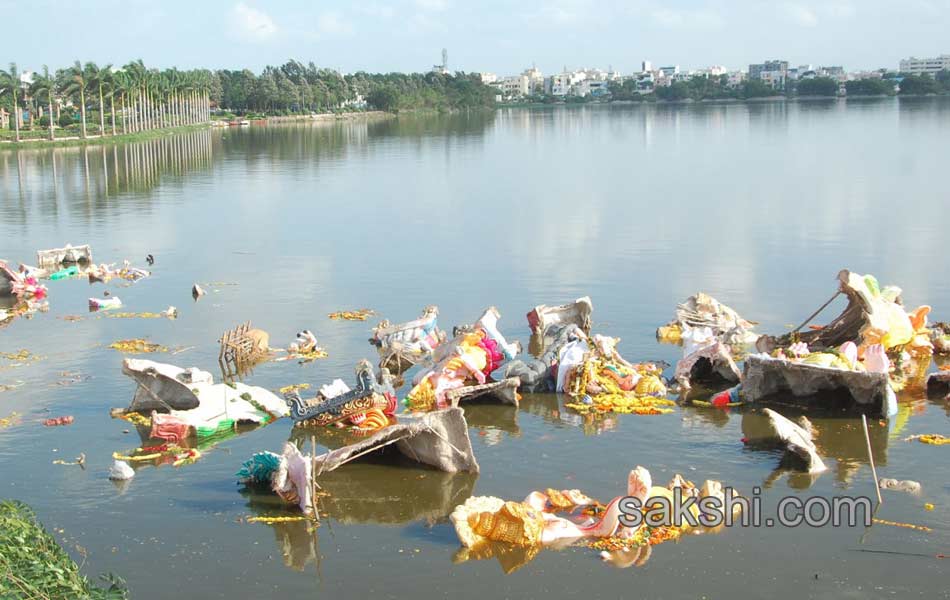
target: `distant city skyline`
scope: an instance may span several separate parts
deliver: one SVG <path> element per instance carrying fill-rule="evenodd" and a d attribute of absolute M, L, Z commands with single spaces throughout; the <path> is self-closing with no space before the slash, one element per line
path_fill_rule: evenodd
<path fill-rule="evenodd" d="M 788 60 L 790 64 L 839 65 L 854 71 L 885 67 L 896 69 L 900 60 L 911 56 L 924 57 L 950 53 L 950 0 L 804 0 L 771 2 L 763 0 L 551 0 L 463 2 L 459 0 L 374 0 L 352 5 L 338 0 L 266 2 L 262 0 L 211 0 L 195 1 L 98 0 L 69 4 L 49 0 L 0 0 L 3 14 L 42 17 L 43 30 L 53 33 L 39 35 L 35 27 L 10 27 L 5 36 L 3 64 L 14 60 L 23 68 L 62 67 L 76 60 L 121 64 L 140 58 L 156 67 L 259 69 L 294 59 L 348 72 L 420 72 L 440 63 L 442 48 L 447 48 L 450 71 L 516 73 L 533 64 L 546 74 L 584 67 L 612 68 L 623 73 L 639 72 L 641 61 L 692 69 L 721 65 L 738 71 L 768 59 Z"/>

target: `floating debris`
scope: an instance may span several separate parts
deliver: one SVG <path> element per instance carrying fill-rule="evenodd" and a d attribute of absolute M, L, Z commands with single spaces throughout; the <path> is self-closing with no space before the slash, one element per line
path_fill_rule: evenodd
<path fill-rule="evenodd" d="M 0 384 L 0 392 L 9 391 L 23 386 L 26 383 L 22 381 L 17 381 L 16 383 L 10 384 Z"/>
<path fill-rule="evenodd" d="M 365 360 L 359 362 L 356 369 L 356 387 L 352 389 L 339 379 L 321 387 L 315 398 L 304 401 L 295 388 L 283 393 L 284 398 L 291 410 L 291 415 L 296 425 L 307 425 L 326 426 L 345 420 L 363 430 L 375 430 L 389 425 L 397 406 L 397 401 L 390 374 L 383 369 L 377 378 L 369 361 Z"/>
<path fill-rule="evenodd" d="M 561 363 L 558 368 L 558 388 L 569 394 L 573 400 L 565 405 L 582 414 L 619 413 L 623 414 L 656 415 L 672 413 L 675 402 L 666 398 L 667 388 L 661 377 L 661 369 L 653 363 L 630 364 L 616 350 L 619 339 L 595 334 L 589 341 L 581 338 L 568 343 L 561 351 Z"/>
<path fill-rule="evenodd" d="M 555 325 L 574 324 L 581 328 L 584 332 L 589 334 L 591 327 L 591 316 L 593 309 L 590 297 L 586 296 L 578 299 L 572 303 L 558 306 L 538 305 L 527 314 L 528 324 L 534 336 L 543 336 L 549 328 Z"/>
<path fill-rule="evenodd" d="M 907 492 L 916 495 L 921 493 L 922 488 L 919 482 L 911 480 L 898 480 L 887 478 L 881 478 L 879 481 L 879 487 L 882 489 Z"/>
<path fill-rule="evenodd" d="M 109 345 L 110 348 L 114 349 L 126 354 L 152 353 L 159 352 L 167 352 L 168 348 L 156 343 L 149 342 L 143 339 L 138 338 L 136 339 L 119 340 Z"/>
<path fill-rule="evenodd" d="M 300 383 L 286 386 L 279 388 L 278 392 L 282 395 L 286 394 L 293 391 L 306 390 L 312 386 L 308 383 Z"/>
<path fill-rule="evenodd" d="M 926 526 L 918 525 L 907 523 L 891 521 L 878 518 L 873 518 L 873 523 L 904 528 L 925 532 L 932 532 L 932 529 Z"/>
<path fill-rule="evenodd" d="M 9 415 L 10 416 L 0 418 L 0 429 L 5 429 L 10 427 L 21 423 L 22 419 L 18 413 L 14 412 Z"/>
<path fill-rule="evenodd" d="M 249 372 L 254 365 L 263 361 L 270 356 L 269 335 L 266 331 L 260 329 L 252 328 L 249 321 L 225 332 L 218 341 L 220 345 L 219 356 L 219 364 L 223 373 L 227 378 L 241 376 Z"/>
<path fill-rule="evenodd" d="M 64 416 L 46 419 L 43 421 L 43 425 L 49 427 L 58 426 L 62 426 L 71 425 L 74 421 L 74 417 L 70 415 Z"/>
<path fill-rule="evenodd" d="M 496 326 L 501 315 L 495 307 L 489 307 L 474 325 L 456 328 L 454 339 L 439 345 L 432 355 L 436 363 L 417 377 L 417 383 L 410 391 L 403 403 L 413 411 L 429 411 L 444 408 L 454 403 L 446 394 L 449 390 L 486 383 L 494 371 L 501 367 L 502 363 L 513 358 L 521 349 L 520 344 L 508 342 Z"/>
<path fill-rule="evenodd" d="M 84 470 L 85 466 L 86 457 L 84 453 L 82 453 L 77 457 L 76 457 L 75 461 L 71 462 L 59 459 L 52 461 L 52 464 L 68 466 L 81 466 Z"/>
<path fill-rule="evenodd" d="M 25 361 L 32 362 L 42 359 L 24 348 L 16 352 L 0 352 L 0 358 L 2 358 L 13 361 Z"/>
<path fill-rule="evenodd" d="M 65 371 L 60 373 L 60 376 L 64 378 L 51 385 L 66 386 L 84 382 L 92 378 L 92 376 L 78 372 L 73 372 Z"/>
<path fill-rule="evenodd" d="M 302 516 L 278 516 L 274 517 L 256 516 L 243 518 L 245 523 L 260 523 L 269 524 L 293 522 L 308 521 L 313 521 L 312 517 Z"/>
<path fill-rule="evenodd" d="M 88 300 L 89 310 L 92 312 L 100 310 L 110 310 L 118 308 L 122 306 L 122 301 L 117 297 L 113 296 L 106 298 L 89 298 Z"/>
<path fill-rule="evenodd" d="M 653 527 L 646 520 L 635 529 L 628 528 L 622 520 L 621 501 L 630 497 L 638 499 L 647 516 L 655 503 L 672 500 L 677 487 L 686 496 L 725 498 L 721 482 L 707 480 L 701 489 L 678 474 L 665 487 L 655 486 L 648 470 L 639 466 L 628 474 L 626 495 L 616 497 L 605 506 L 576 490 L 533 492 L 522 502 L 505 501 L 496 497 L 472 496 L 452 512 L 450 519 L 463 548 L 478 550 L 496 542 L 502 542 L 512 547 L 531 548 L 557 547 L 560 541 L 572 543 L 576 540 L 589 539 L 588 546 L 603 551 L 601 556 L 619 566 L 636 565 L 639 553 L 629 556 L 621 554 L 632 548 L 654 545 L 677 539 L 684 533 L 715 532 L 717 528 L 693 527 L 685 514 L 675 526 Z M 694 506 L 690 511 L 693 517 L 701 519 L 699 509 Z M 589 518 L 580 524 L 571 519 L 579 516 Z M 536 551 L 529 553 L 528 561 L 536 555 Z M 474 558 L 485 558 L 476 552 Z M 645 562 L 648 553 L 639 563 Z"/>
<path fill-rule="evenodd" d="M 85 317 L 78 315 L 64 315 L 57 318 L 70 322 L 75 322 L 82 321 Z"/>
<path fill-rule="evenodd" d="M 109 471 L 109 479 L 115 481 L 122 481 L 131 479 L 135 476 L 135 472 L 128 463 L 116 459 Z"/>
<path fill-rule="evenodd" d="M 165 311 L 159 313 L 151 312 L 121 312 L 108 314 L 107 317 L 112 318 L 132 318 L 153 319 L 162 318 L 175 319 L 178 315 L 177 309 L 173 306 L 169 306 Z"/>
<path fill-rule="evenodd" d="M 446 340 L 446 335 L 438 326 L 438 306 L 431 305 L 424 308 L 419 318 L 408 322 L 393 325 L 387 320 L 381 321 L 373 330 L 373 337 L 368 341 L 376 346 L 380 357 L 379 366 L 390 370 L 393 374 L 398 375 L 415 365 L 431 357 L 435 349 Z"/>
<path fill-rule="evenodd" d="M 922 443 L 933 445 L 946 445 L 950 444 L 950 438 L 944 436 L 940 434 L 923 434 L 919 435 L 914 435 L 904 439 L 907 441 L 919 441 Z"/>
<path fill-rule="evenodd" d="M 376 314 L 374 310 L 368 308 L 362 308 L 357 310 L 347 311 L 348 310 L 334 312 L 327 315 L 331 320 L 363 321 Z"/>

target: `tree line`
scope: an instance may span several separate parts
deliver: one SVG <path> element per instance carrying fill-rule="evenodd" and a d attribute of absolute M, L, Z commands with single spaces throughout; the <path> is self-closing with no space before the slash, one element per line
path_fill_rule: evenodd
<path fill-rule="evenodd" d="M 652 96 L 657 100 L 673 101 L 682 100 L 748 99 L 775 96 L 811 96 L 834 97 L 840 93 L 840 81 L 830 77 L 816 77 L 789 82 L 785 89 L 775 89 L 763 81 L 755 79 L 747 79 L 734 86 L 729 85 L 728 76 L 695 75 L 684 81 L 676 81 L 667 86 L 657 86 L 651 95 L 638 92 L 636 79 L 613 81 L 608 84 L 611 100 L 644 100 Z M 847 96 L 892 95 L 899 93 L 903 95 L 950 94 L 950 71 L 941 71 L 932 77 L 928 75 L 904 75 L 897 73 L 882 73 L 880 77 L 869 77 L 845 82 L 844 86 Z"/>
<path fill-rule="evenodd" d="M 120 67 L 79 62 L 51 73 L 47 66 L 25 80 L 14 62 L 7 71 L 0 70 L 0 107 L 12 115 L 10 126 L 19 142 L 24 127 L 33 132 L 37 126 L 48 129 L 48 139 L 56 139 L 56 126 L 76 131 L 85 139 L 92 127 L 100 136 L 208 122 L 216 112 L 279 114 L 293 114 L 367 108 L 388 111 L 415 109 L 445 110 L 490 107 L 494 104 L 494 91 L 482 83 L 477 74 L 455 73 L 372 74 L 364 72 L 345 74 L 292 60 L 278 67 L 266 66 L 259 75 L 249 70 L 189 70 L 147 68 L 141 59 Z M 87 123 L 87 115 L 94 113 L 93 124 Z"/>
<path fill-rule="evenodd" d="M 331 69 L 319 68 L 311 62 L 305 65 L 298 61 L 291 60 L 278 67 L 268 66 L 258 75 L 247 69 L 238 71 L 226 70 L 217 71 L 215 75 L 220 85 L 220 95 L 214 98 L 222 108 L 241 113 L 249 112 L 288 114 L 318 111 L 329 111 L 351 107 L 365 107 L 388 111 L 411 109 L 437 109 L 491 108 L 494 103 L 494 91 L 482 83 L 478 74 L 457 73 L 451 74 L 436 72 L 407 74 L 403 73 L 373 74 L 362 72 L 343 74 Z"/>
<path fill-rule="evenodd" d="M 10 63 L 8 70 L 0 70 L 0 106 L 10 113 L 10 128 L 15 131 L 15 141 L 20 141 L 26 112 L 31 132 L 37 125 L 48 128 L 49 139 L 56 140 L 56 127 L 67 128 L 78 124 L 78 133 L 83 140 L 89 136 L 87 115 L 93 106 L 100 135 L 135 132 L 200 123 L 209 121 L 213 72 L 205 70 L 180 71 L 176 69 L 148 69 L 140 59 L 119 68 L 107 65 L 101 67 L 92 62 L 74 64 L 51 73 L 47 66 L 25 78 L 15 63 Z M 110 128 L 106 127 L 107 114 Z"/>

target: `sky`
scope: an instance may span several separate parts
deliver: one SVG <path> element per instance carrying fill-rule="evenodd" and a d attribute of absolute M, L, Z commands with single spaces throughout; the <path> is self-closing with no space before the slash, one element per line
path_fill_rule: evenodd
<path fill-rule="evenodd" d="M 564 68 L 611 67 L 623 73 L 638 71 L 644 59 L 656 66 L 679 65 L 684 69 L 718 65 L 744 70 L 748 64 L 778 57 L 794 64 L 841 65 L 850 70 L 897 67 L 900 58 L 950 53 L 950 0 L 422 0 L 372 0 L 347 2 L 334 0 L 0 0 L 0 13 L 9 16 L 0 45 L 0 65 L 16 61 L 21 69 L 58 68 L 77 60 L 119 65 L 140 58 L 150 67 L 250 68 L 256 72 L 291 58 L 347 72 L 425 71 L 441 61 L 441 48 L 447 48 L 450 70 L 514 74 L 533 64 L 547 74 Z M 31 25 L 16 27 L 18 13 Z"/>

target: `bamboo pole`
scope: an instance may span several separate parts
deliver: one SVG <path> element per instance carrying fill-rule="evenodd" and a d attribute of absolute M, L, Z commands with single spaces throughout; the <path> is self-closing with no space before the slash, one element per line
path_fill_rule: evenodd
<path fill-rule="evenodd" d="M 874 480 L 875 489 L 879 504 L 883 502 L 880 490 L 880 486 L 876 470 L 869 434 L 866 415 L 862 414 L 862 420 L 863 430 L 866 442 L 868 456 Z"/>

